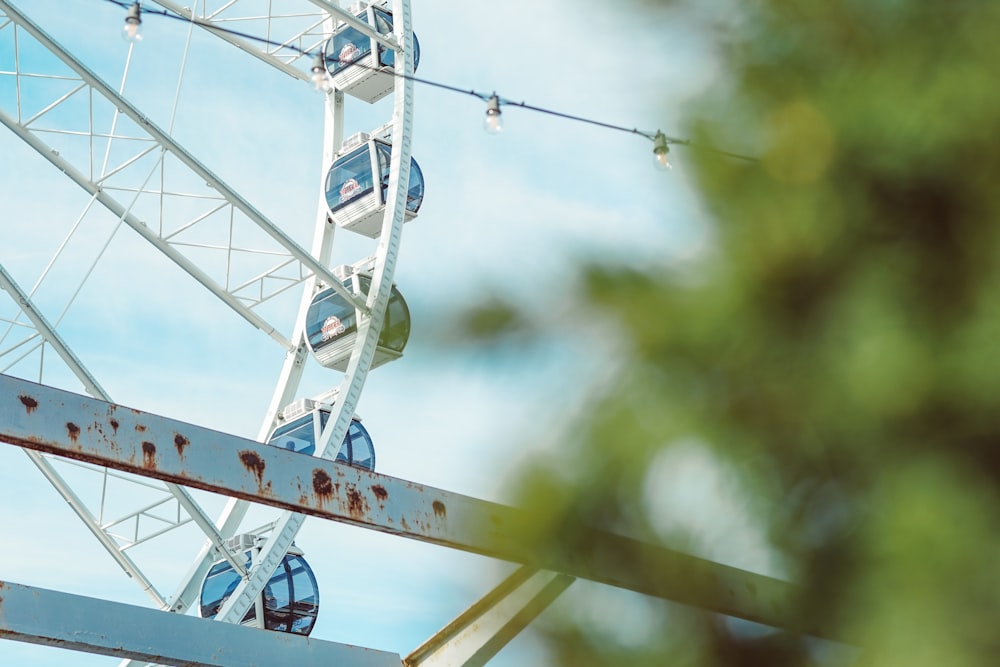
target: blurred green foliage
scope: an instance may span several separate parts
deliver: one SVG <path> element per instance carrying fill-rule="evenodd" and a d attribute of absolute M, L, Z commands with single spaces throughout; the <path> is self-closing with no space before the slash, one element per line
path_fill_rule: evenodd
<path fill-rule="evenodd" d="M 666 535 L 645 490 L 664 481 L 649 478 L 655 459 L 679 443 L 698 443 L 739 480 L 734 490 L 766 537 L 784 576 L 803 586 L 792 615 L 826 627 L 861 650 L 826 653 L 792 635 L 765 633 L 751 636 L 699 610 L 649 611 L 654 630 L 639 644 L 619 641 L 570 613 L 550 617 L 545 631 L 558 662 L 569 665 L 773 665 L 850 664 L 917 667 L 994 665 L 1000 657 L 1000 577 L 992 571 L 1000 552 L 1000 233 L 1000 2 L 889 0 L 758 0 L 730 4 L 677 0 L 644 6 L 650 20 L 676 22 L 716 40 L 723 65 L 720 80 L 688 112 L 684 134 L 700 144 L 741 151 L 750 144 L 761 159 L 752 164 L 678 146 L 674 154 L 693 175 L 712 219 L 717 245 L 687 277 L 666 266 L 661 273 L 640 272 L 625 266 L 586 266 L 575 310 L 583 322 L 596 310 L 612 326 L 623 360 L 612 381 L 595 393 L 556 461 L 536 463 L 517 484 L 521 502 L 532 509 L 530 533 L 541 551 L 580 547 L 571 537 L 574 526 L 595 524 L 655 543 L 684 546 L 685 530 Z M 502 309 L 477 315 L 469 330 L 517 320 Z"/>

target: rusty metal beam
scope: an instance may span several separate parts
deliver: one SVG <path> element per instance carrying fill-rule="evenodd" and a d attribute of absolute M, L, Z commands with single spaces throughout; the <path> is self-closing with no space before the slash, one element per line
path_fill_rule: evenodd
<path fill-rule="evenodd" d="M 161 664 L 207 667 L 290 665 L 297 667 L 398 667 L 401 659 L 395 654 L 278 632 L 271 632 L 130 605 L 0 581 L 0 637 L 23 642 Z"/>
<path fill-rule="evenodd" d="M 793 584 L 599 530 L 585 529 L 564 535 L 544 549 L 520 536 L 530 517 L 521 510 L 312 457 L 0 374 L 0 439 L 12 444 L 324 518 L 617 586 L 727 615 L 834 639 L 821 628 L 806 626 L 786 612 L 798 589 Z"/>

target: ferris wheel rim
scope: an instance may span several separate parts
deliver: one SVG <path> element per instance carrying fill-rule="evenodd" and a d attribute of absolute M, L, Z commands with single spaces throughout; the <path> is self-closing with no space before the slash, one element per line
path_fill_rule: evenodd
<path fill-rule="evenodd" d="M 365 330 L 358 340 L 342 385 L 345 389 L 340 395 L 338 419 L 330 421 L 334 427 L 326 439 L 327 444 L 344 439 L 335 437 L 345 414 L 348 426 L 370 366 L 373 342 L 377 340 L 380 320 L 384 313 L 399 251 L 399 244 L 408 175 L 412 124 L 412 81 L 398 76 L 395 88 L 405 92 L 402 104 L 410 106 L 397 114 L 394 104 L 394 141 L 393 145 L 394 167 L 390 185 L 394 207 L 386 209 L 384 228 L 372 266 L 372 287 L 367 299 L 357 305 L 359 311 L 365 314 Z M 412 74 L 412 54 L 408 44 L 412 42 L 408 0 L 393 0 L 394 13 L 403 20 L 398 24 L 404 26 L 396 38 L 403 47 L 404 57 L 395 59 L 402 72 Z M 305 281 L 307 294 L 318 275 L 334 289 L 341 287 L 331 276 L 328 267 L 319 264 L 320 253 L 309 253 L 299 259 L 313 271 L 313 278 Z M 223 183 L 196 161 L 187 160 L 188 165 L 218 188 Z M 276 338 L 285 348 L 289 359 L 301 358 L 302 346 L 281 338 Z M 176 595 L 166 601 L 172 610 L 178 611 L 190 604 L 182 595 Z M 158 142 L 175 148 L 169 135 L 152 126 Z M 219 519 L 222 526 L 217 533 L 223 539 L 233 528 L 230 522 Z M 65 174 L 72 171 L 68 163 L 55 161 L 56 166 Z M 149 121 L 135 108 L 132 112 L 133 121 Z M 253 324 L 275 338 L 273 331 L 251 320 Z M 0 0 L 0 10 L 13 6 L 5 0 Z M 89 84 L 98 86 L 102 83 L 95 74 Z M 95 198 L 99 199 L 99 188 L 93 188 Z M 325 227 L 325 211 L 322 225 L 317 222 L 317 227 Z M 336 100 L 339 93 L 334 93 L 329 99 Z M 218 549 L 218 539 L 210 547 Z M 41 153 L 44 146 L 34 146 Z M 273 235 L 281 242 L 281 234 Z M 254 217 L 253 211 L 249 209 L 249 216 Z M 93 73 L 83 75 L 89 79 Z M 337 118 L 334 113 L 327 118 Z M 127 217 L 127 210 L 121 217 Z"/>
<path fill-rule="evenodd" d="M 332 458 L 346 435 L 371 364 L 391 290 L 406 208 L 406 192 L 409 178 L 413 107 L 413 60 L 409 0 L 393 0 L 394 14 L 402 19 L 402 42 L 404 58 L 395 58 L 393 126 L 394 130 L 387 201 L 393 201 L 392 207 L 386 206 L 382 230 L 372 269 L 371 286 L 367 302 L 370 312 L 360 326 L 344 378 L 337 391 L 336 416 L 332 413 L 317 449 L 318 455 Z M 260 555 L 260 565 L 250 578 L 241 582 L 218 614 L 220 621 L 237 622 L 242 617 L 243 609 L 266 583 L 267 577 L 264 573 L 276 566 L 304 521 L 305 516 L 285 511 Z M 296 350 L 287 356 L 283 377 L 287 371 L 289 381 L 301 379 L 301 364 L 297 364 L 305 343 L 305 319 L 315 286 L 314 281 L 307 281 L 296 328 Z M 320 257 L 331 242 L 334 228 L 327 225 L 327 207 L 321 202 L 317 217 L 317 239 L 314 249 Z M 276 420 L 278 405 L 289 398 L 288 386 L 282 387 L 280 380 L 265 421 Z M 335 109 L 326 115 L 327 123 L 325 135 L 335 137 L 339 143 L 338 129 L 330 125 L 343 116 Z M 344 101 L 335 94 L 327 98 L 336 106 Z M 329 153 L 330 164 L 324 164 L 323 173 L 329 168 L 337 147 Z M 233 512 L 238 512 L 239 505 L 231 504 Z M 335 447 L 330 455 L 330 443 Z"/>

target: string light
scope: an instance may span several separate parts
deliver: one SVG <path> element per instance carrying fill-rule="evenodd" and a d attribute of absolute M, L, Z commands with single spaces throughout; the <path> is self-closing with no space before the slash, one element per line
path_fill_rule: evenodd
<path fill-rule="evenodd" d="M 331 83 L 327 74 L 323 56 L 317 53 L 314 58 L 311 70 L 312 74 L 312 78 L 316 91 L 325 93 L 331 91 Z"/>
<path fill-rule="evenodd" d="M 487 102 L 487 108 L 484 123 L 484 128 L 487 133 L 495 135 L 503 132 L 502 114 L 500 107 L 500 101 L 498 96 L 494 93 L 489 98 Z"/>
<path fill-rule="evenodd" d="M 653 149 L 654 163 L 657 168 L 664 171 L 672 169 L 672 165 L 668 161 L 669 148 L 667 138 L 662 132 L 658 130 L 653 139 L 654 145 Z"/>
<path fill-rule="evenodd" d="M 137 42 L 142 40 L 142 31 L 141 8 L 139 2 L 135 2 L 128 8 L 122 32 L 122 35 L 125 40 L 131 43 Z"/>
<path fill-rule="evenodd" d="M 641 136 L 653 141 L 654 160 L 658 169 L 669 170 L 673 166 L 668 162 L 669 146 L 673 144 L 749 162 L 759 162 L 759 158 L 722 150 L 666 135 L 660 131 L 646 131 L 587 118 L 502 98 L 495 93 L 487 94 L 409 75 L 399 74 L 390 69 L 383 69 L 378 66 L 330 57 L 330 62 L 378 71 L 421 84 L 457 93 L 473 96 L 487 103 L 486 117 L 484 121 L 484 129 L 491 134 L 498 134 L 503 131 L 501 105 L 512 106 L 569 120 Z M 277 42 L 260 36 L 221 27 L 207 21 L 171 12 L 145 9 L 141 13 L 148 15 L 153 14 L 198 25 L 214 32 L 236 36 L 280 49 L 291 50 L 300 55 L 313 57 L 311 78 L 317 90 L 329 93 L 333 88 L 322 54 L 302 49 L 293 44 Z M 130 5 L 122 0 L 106 0 L 120 7 L 128 9 L 124 34 L 136 40 L 141 38 L 140 2 L 135 2 Z"/>

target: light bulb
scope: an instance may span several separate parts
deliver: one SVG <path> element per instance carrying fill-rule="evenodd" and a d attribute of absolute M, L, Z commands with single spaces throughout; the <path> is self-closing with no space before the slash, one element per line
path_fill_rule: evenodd
<path fill-rule="evenodd" d="M 502 113 L 500 109 L 500 104 L 498 96 L 494 94 L 489 98 L 484 123 L 484 130 L 490 134 L 497 134 L 501 133 L 503 129 L 502 118 Z"/>
<path fill-rule="evenodd" d="M 312 68 L 311 69 L 312 75 L 311 77 L 317 92 L 329 92 L 330 88 L 330 83 L 327 74 L 322 55 L 317 55 L 314 59 Z"/>
<path fill-rule="evenodd" d="M 665 171 L 673 168 L 668 160 L 669 148 L 666 136 L 661 132 L 658 131 L 653 139 L 654 143 L 653 153 L 654 157 L 654 164 L 658 170 Z"/>
<path fill-rule="evenodd" d="M 122 38 L 131 43 L 137 42 L 142 40 L 142 27 L 140 3 L 135 1 L 128 10 L 122 32 Z"/>
<path fill-rule="evenodd" d="M 672 169 L 672 166 L 668 160 L 668 150 L 658 151 L 660 152 L 654 150 L 654 164 L 659 170 L 666 171 Z"/>

